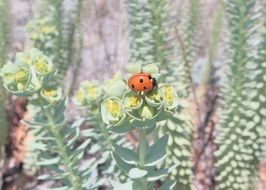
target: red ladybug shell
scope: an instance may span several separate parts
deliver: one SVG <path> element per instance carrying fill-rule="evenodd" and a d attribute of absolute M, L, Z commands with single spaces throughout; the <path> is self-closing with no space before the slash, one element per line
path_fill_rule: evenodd
<path fill-rule="evenodd" d="M 149 91 L 153 89 L 154 85 L 154 80 L 151 76 L 150 74 L 146 73 L 139 73 L 135 74 L 128 79 L 128 85 L 131 90 L 140 92 L 145 91 Z"/>

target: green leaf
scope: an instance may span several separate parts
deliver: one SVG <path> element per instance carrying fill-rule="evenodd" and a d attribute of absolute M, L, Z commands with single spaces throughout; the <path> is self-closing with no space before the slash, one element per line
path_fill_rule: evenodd
<path fill-rule="evenodd" d="M 124 183 L 123 184 L 118 181 L 110 180 L 111 185 L 113 186 L 113 190 L 133 190 L 132 185 L 133 182 L 131 181 Z"/>
<path fill-rule="evenodd" d="M 109 80 L 105 82 L 104 87 L 105 90 L 108 95 L 108 96 L 121 97 L 123 96 L 125 91 L 127 87 L 127 86 L 124 80 L 117 77 L 118 78 L 114 78 Z"/>
<path fill-rule="evenodd" d="M 51 159 L 46 159 L 42 161 L 40 161 L 39 160 L 38 165 L 42 166 L 47 165 L 58 164 L 60 160 L 60 158 L 58 157 Z"/>
<path fill-rule="evenodd" d="M 29 143 L 29 145 L 32 149 L 46 151 L 47 149 L 47 145 L 40 142 L 41 143 L 33 142 L 31 143 Z"/>
<path fill-rule="evenodd" d="M 56 106 L 55 111 L 56 115 L 55 120 L 56 124 L 63 124 L 65 121 L 65 115 L 64 115 L 66 108 L 68 104 L 68 100 L 66 97 L 64 100 L 60 101 L 60 103 Z"/>
<path fill-rule="evenodd" d="M 121 147 L 123 146 L 115 145 L 114 143 L 113 148 L 115 153 L 126 162 L 130 164 L 136 164 L 138 160 L 137 154 L 133 151 L 127 148 Z"/>
<path fill-rule="evenodd" d="M 48 190 L 69 190 L 69 187 L 65 186 L 63 187 L 51 188 Z"/>
<path fill-rule="evenodd" d="M 136 120 L 135 118 L 132 122 L 134 126 L 144 128 L 142 127 L 149 128 L 148 126 L 152 126 L 156 125 L 156 118 L 152 118 L 154 119 L 140 120 Z"/>
<path fill-rule="evenodd" d="M 79 160 L 83 157 L 84 153 L 85 150 L 87 146 L 88 146 L 91 141 L 91 139 L 88 139 L 85 141 L 80 145 L 76 148 L 75 149 L 72 153 L 71 151 L 71 159 L 74 159 Z"/>
<path fill-rule="evenodd" d="M 147 177 L 147 181 L 155 181 L 160 179 L 165 176 L 169 173 L 169 170 L 167 169 L 162 169 L 158 170 L 150 172 L 149 173 Z"/>
<path fill-rule="evenodd" d="M 43 174 L 45 175 L 41 175 L 36 178 L 39 180 L 52 180 L 53 178 L 54 177 L 48 174 Z"/>
<path fill-rule="evenodd" d="M 123 120 L 123 123 L 120 125 L 111 126 L 109 129 L 110 132 L 115 133 L 119 133 L 117 134 L 124 133 L 125 133 L 133 130 L 134 128 L 133 124 L 128 120 L 126 118 L 124 122 Z"/>
<path fill-rule="evenodd" d="M 132 74 L 139 73 L 141 72 L 141 64 L 130 64 L 125 66 L 126 71 Z"/>
<path fill-rule="evenodd" d="M 170 190 L 174 188 L 175 187 L 176 181 L 167 181 L 157 190 Z"/>
<path fill-rule="evenodd" d="M 113 159 L 115 160 L 119 168 L 123 171 L 128 174 L 131 169 L 135 167 L 134 165 L 130 164 L 129 164 L 124 161 L 114 152 L 112 152 L 112 155 L 111 153 Z"/>
<path fill-rule="evenodd" d="M 149 64 L 143 67 L 143 72 L 149 73 L 152 74 L 157 74 L 159 71 L 158 67 L 154 64 Z"/>
<path fill-rule="evenodd" d="M 144 166 L 152 166 L 156 165 L 166 157 L 165 150 L 167 145 L 168 139 L 168 135 L 164 135 L 164 136 L 158 139 L 149 149 L 149 150 L 146 163 L 148 163 Z"/>
<path fill-rule="evenodd" d="M 90 128 L 92 129 L 87 129 L 80 131 L 80 135 L 83 137 L 89 138 L 87 137 L 93 137 L 95 135 L 95 131 L 94 128 Z"/>
<path fill-rule="evenodd" d="M 68 146 L 69 146 L 73 145 L 78 137 L 79 137 L 80 133 L 80 128 L 79 130 L 80 125 L 84 122 L 84 118 L 81 118 L 77 120 L 71 125 L 70 130 L 69 132 L 68 130 L 68 135 L 66 135 L 66 139 L 68 136 L 69 135 L 74 135 L 71 137 L 72 138 L 68 140 L 67 145 Z"/>
<path fill-rule="evenodd" d="M 145 170 L 144 170 L 137 168 L 132 168 L 129 172 L 129 177 L 132 179 L 138 179 L 143 177 L 147 175 L 149 173 Z"/>

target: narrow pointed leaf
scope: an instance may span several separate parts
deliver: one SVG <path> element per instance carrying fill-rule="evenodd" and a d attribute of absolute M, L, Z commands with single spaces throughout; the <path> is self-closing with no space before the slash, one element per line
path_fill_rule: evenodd
<path fill-rule="evenodd" d="M 138 179 L 143 177 L 147 175 L 148 172 L 145 170 L 144 170 L 137 168 L 132 168 L 129 172 L 129 177 L 132 179 Z"/>
<path fill-rule="evenodd" d="M 130 164 L 129 164 L 124 161 L 114 152 L 112 152 L 112 156 L 113 158 L 116 162 L 119 168 L 123 171 L 128 174 L 131 169 L 135 167 L 134 165 Z"/>
<path fill-rule="evenodd" d="M 149 149 L 149 150 L 146 162 L 147 163 L 146 166 L 152 166 L 156 165 L 165 158 L 165 150 L 167 145 L 168 139 L 168 135 L 165 135 L 156 141 Z"/>
<path fill-rule="evenodd" d="M 127 148 L 125 148 L 121 146 L 117 145 L 113 145 L 114 152 L 126 162 L 130 164 L 134 164 L 137 163 L 138 159 L 137 154 L 133 151 Z"/>

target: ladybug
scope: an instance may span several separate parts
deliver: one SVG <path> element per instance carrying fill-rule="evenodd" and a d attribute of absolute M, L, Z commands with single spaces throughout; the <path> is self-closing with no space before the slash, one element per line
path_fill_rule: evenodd
<path fill-rule="evenodd" d="M 133 91 L 140 92 L 146 91 L 150 91 L 157 85 L 156 82 L 155 78 L 154 78 L 148 73 L 139 73 L 135 74 L 128 79 L 128 84 L 129 88 Z"/>

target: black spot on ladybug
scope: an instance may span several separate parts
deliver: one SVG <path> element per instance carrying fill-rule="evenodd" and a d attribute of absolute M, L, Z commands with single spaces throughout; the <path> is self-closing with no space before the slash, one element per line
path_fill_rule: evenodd
<path fill-rule="evenodd" d="M 144 85 L 144 90 L 146 90 L 146 87 Z"/>
<path fill-rule="evenodd" d="M 132 83 L 132 88 L 136 88 L 135 87 Z"/>
<path fill-rule="evenodd" d="M 140 83 L 143 83 L 143 78 L 141 78 L 140 81 Z"/>
<path fill-rule="evenodd" d="M 151 79 L 152 79 L 151 75 L 149 75 L 148 78 Z"/>

